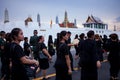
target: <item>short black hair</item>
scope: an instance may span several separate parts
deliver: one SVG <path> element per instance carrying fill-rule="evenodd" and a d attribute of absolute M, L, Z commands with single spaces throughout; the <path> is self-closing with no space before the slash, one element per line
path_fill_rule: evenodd
<path fill-rule="evenodd" d="M 114 33 L 110 35 L 110 38 L 113 40 L 118 40 L 118 35 L 115 33 Z"/>
<path fill-rule="evenodd" d="M 90 30 L 89 32 L 88 30 L 87 37 L 90 38 L 94 35 L 94 31 Z"/>
<path fill-rule="evenodd" d="M 29 37 L 24 37 L 24 40 L 27 40 L 28 38 Z"/>
<path fill-rule="evenodd" d="M 84 32 L 83 34 L 82 32 L 79 37 L 81 38 L 79 39 L 83 39 L 85 36 Z"/>
<path fill-rule="evenodd" d="M 5 31 L 1 31 L 0 34 L 0 36 L 3 36 L 5 33 Z"/>
<path fill-rule="evenodd" d="M 71 34 L 71 32 L 69 31 L 66 33 Z"/>

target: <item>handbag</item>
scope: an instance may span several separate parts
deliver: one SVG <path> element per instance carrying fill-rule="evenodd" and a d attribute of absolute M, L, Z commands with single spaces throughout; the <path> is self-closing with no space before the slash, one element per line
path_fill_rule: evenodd
<path fill-rule="evenodd" d="M 39 51 L 39 58 L 42 59 L 48 59 L 48 55 L 47 57 L 43 52 L 44 51 Z"/>
<path fill-rule="evenodd" d="M 26 72 L 27 76 L 30 77 L 34 77 L 35 79 L 36 71 L 38 67 L 37 67 L 34 65 L 24 65 Z"/>

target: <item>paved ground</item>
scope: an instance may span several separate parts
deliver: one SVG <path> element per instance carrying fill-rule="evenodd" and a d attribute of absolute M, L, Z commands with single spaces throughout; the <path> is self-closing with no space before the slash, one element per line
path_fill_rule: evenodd
<path fill-rule="evenodd" d="M 109 80 L 109 67 L 110 67 L 108 62 L 104 61 L 102 64 L 102 66 L 99 70 L 98 68 L 98 74 L 99 80 Z M 47 76 L 51 78 L 48 80 L 55 80 L 55 70 L 53 66 L 54 64 L 54 62 L 56 58 L 56 56 L 53 56 L 53 63 L 50 63 L 50 69 L 49 67 L 47 74 L 49 75 Z M 73 71 L 72 76 L 73 80 L 80 80 L 80 73 L 81 75 L 80 70 L 77 70 L 77 66 L 78 60 L 74 60 L 74 63 L 75 71 Z M 33 80 L 41 80 L 42 76 L 41 78 L 41 72 L 40 72 L 36 75 L 37 77 L 37 78 Z M 72 50 L 73 55 L 74 57 L 75 52 L 76 51 Z M 0 63 L 0 69 L 1 67 L 1 61 Z M 106 56 L 104 55 L 105 60 L 106 58 Z M 119 74 L 119 79 L 120 77 L 120 72 Z M 1 76 L 1 72 L 0 70 L 0 74 Z"/>

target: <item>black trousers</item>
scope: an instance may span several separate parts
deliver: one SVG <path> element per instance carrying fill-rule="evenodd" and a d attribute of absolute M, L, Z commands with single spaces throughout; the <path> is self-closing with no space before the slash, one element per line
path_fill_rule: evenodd
<path fill-rule="evenodd" d="M 111 59 L 110 64 L 110 76 L 113 77 L 118 77 L 118 74 L 120 69 L 118 61 L 113 61 L 115 60 L 112 61 Z"/>
<path fill-rule="evenodd" d="M 22 74 L 12 73 L 12 75 L 11 80 L 29 80 L 29 77 L 28 79 L 27 75 Z M 18 71 L 18 73 L 19 73 L 19 72 Z"/>
<path fill-rule="evenodd" d="M 1 64 L 2 62 L 1 69 L 1 75 L 2 73 L 1 78 L 6 74 L 6 63 L 5 59 L 1 57 Z"/>
<path fill-rule="evenodd" d="M 71 69 L 74 70 L 73 63 L 73 57 L 71 52 L 69 50 L 69 54 L 71 62 Z"/>
<path fill-rule="evenodd" d="M 97 69 L 81 69 L 81 80 L 98 80 L 98 76 Z"/>
<path fill-rule="evenodd" d="M 57 67 L 56 69 L 55 67 L 56 71 L 56 79 L 54 80 L 72 80 L 72 75 L 68 75 L 68 70 L 64 68 Z"/>

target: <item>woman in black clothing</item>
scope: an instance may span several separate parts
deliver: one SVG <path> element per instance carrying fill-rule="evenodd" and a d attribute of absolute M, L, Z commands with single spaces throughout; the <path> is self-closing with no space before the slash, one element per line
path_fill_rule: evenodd
<path fill-rule="evenodd" d="M 66 31 L 62 31 L 60 34 L 60 41 L 57 54 L 57 58 L 55 63 L 56 75 L 56 80 L 72 80 L 72 75 L 71 77 L 72 72 L 71 67 L 71 63 L 69 55 L 69 50 L 67 44 L 66 45 L 65 41 L 68 40 L 67 32 Z"/>
<path fill-rule="evenodd" d="M 49 67 L 49 60 L 51 60 L 52 59 L 48 51 L 47 52 L 47 48 L 44 43 L 44 37 L 43 36 L 39 36 L 38 39 L 38 43 L 36 47 L 37 53 L 39 57 L 39 59 L 40 67 L 42 71 L 43 79 L 41 80 L 47 80 L 47 75 L 46 77 L 47 70 Z"/>
<path fill-rule="evenodd" d="M 108 56 L 108 60 L 110 64 L 110 80 L 119 80 L 118 78 L 118 74 L 120 69 L 119 63 L 120 65 L 120 60 L 119 62 L 120 56 L 120 43 L 118 41 L 118 35 L 116 34 L 112 34 L 111 36 L 111 40 L 109 42 L 107 46 L 108 46 L 109 55 Z"/>
<path fill-rule="evenodd" d="M 102 46 L 103 42 L 99 35 L 97 33 L 95 36 L 96 48 L 97 53 L 100 61 L 103 61 L 103 51 Z"/>
<path fill-rule="evenodd" d="M 52 38 L 52 35 L 49 35 L 48 44 L 48 51 L 51 56 L 52 57 L 55 53 L 55 51 L 53 47 L 54 46 Z"/>
<path fill-rule="evenodd" d="M 29 55 L 31 51 L 30 44 L 28 42 L 28 37 L 25 37 L 24 40 L 24 51 L 26 56 L 30 56 Z"/>
<path fill-rule="evenodd" d="M 22 30 L 19 28 L 15 28 L 11 31 L 11 35 L 12 37 L 14 42 L 11 44 L 11 50 L 10 54 L 11 52 L 10 56 L 11 54 L 12 64 L 12 80 L 29 80 L 28 76 L 27 78 L 26 70 L 25 69 L 24 64 L 35 64 L 37 67 L 39 63 L 37 62 L 39 61 L 33 60 L 28 59 L 28 57 L 26 57 L 22 48 L 20 45 L 20 42 L 24 40 L 24 38 Z"/>

